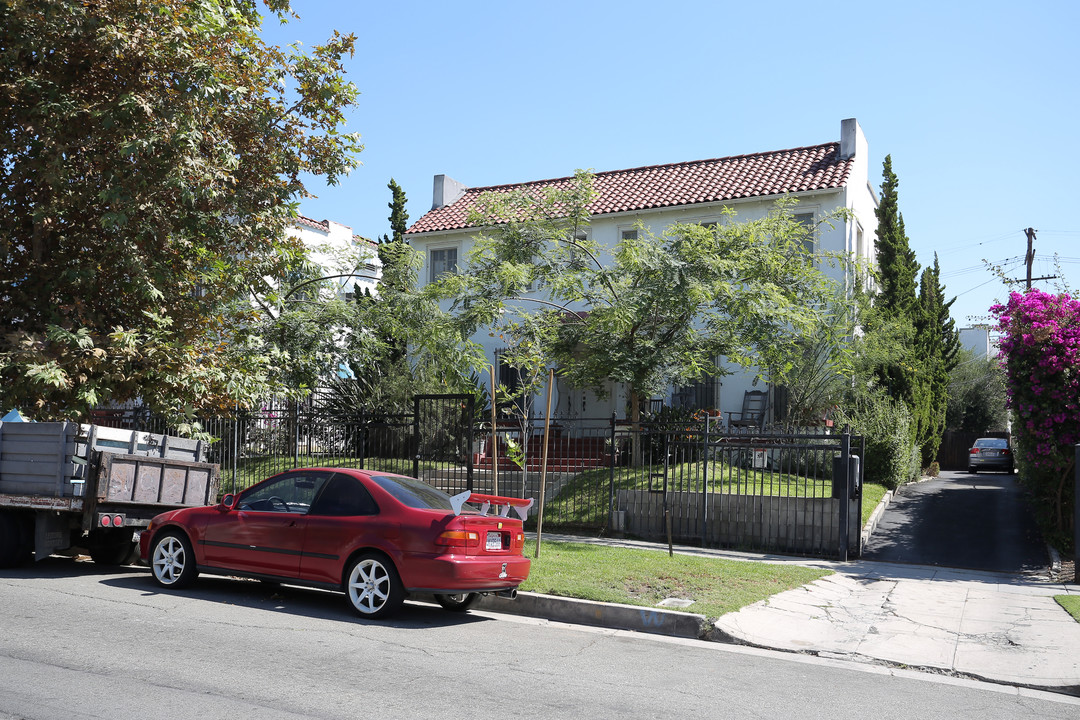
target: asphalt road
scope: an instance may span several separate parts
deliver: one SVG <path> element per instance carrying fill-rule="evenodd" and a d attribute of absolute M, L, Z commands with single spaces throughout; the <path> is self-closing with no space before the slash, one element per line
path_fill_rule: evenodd
<path fill-rule="evenodd" d="M 1045 573 L 1049 563 L 1048 553 L 1024 495 L 1013 475 L 995 472 L 970 473 L 944 470 L 939 478 L 902 487 L 886 510 L 863 553 L 864 559 L 1013 573 Z"/>
<path fill-rule="evenodd" d="M 52 558 L 32 567 L 0 571 L 0 718 L 146 720 L 158 718 L 435 718 L 800 718 L 954 718 L 977 708 L 981 720 L 1080 716 L 1080 699 L 832 660 L 470 612 L 461 616 L 409 601 L 398 618 L 379 623 L 353 619 L 342 595 L 203 576 L 188 592 L 163 592 L 152 584 L 144 568 L 110 573 L 87 563 Z"/>

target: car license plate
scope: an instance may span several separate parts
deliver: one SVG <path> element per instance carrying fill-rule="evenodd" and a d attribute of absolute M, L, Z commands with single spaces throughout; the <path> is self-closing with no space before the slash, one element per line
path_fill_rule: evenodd
<path fill-rule="evenodd" d="M 502 532 L 488 532 L 486 536 L 486 550 L 490 551 L 503 550 Z"/>

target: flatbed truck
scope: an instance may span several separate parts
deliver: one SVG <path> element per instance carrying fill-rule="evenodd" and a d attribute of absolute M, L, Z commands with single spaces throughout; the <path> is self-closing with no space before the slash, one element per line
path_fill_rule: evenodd
<path fill-rule="evenodd" d="M 0 422 L 0 568 L 14 566 L 60 552 L 86 552 L 96 564 L 117 565 L 138 561 L 138 534 L 156 514 L 179 507 L 213 504 L 217 499 L 220 482 L 219 465 L 204 462 L 205 444 L 199 440 L 71 422 Z"/>

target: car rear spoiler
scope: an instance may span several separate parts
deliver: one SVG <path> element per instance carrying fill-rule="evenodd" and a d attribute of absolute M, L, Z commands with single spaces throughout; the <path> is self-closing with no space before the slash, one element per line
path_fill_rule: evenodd
<path fill-rule="evenodd" d="M 455 515 L 460 515 L 464 504 L 468 502 L 480 504 L 480 511 L 481 515 L 486 515 L 493 505 L 496 509 L 496 514 L 502 517 L 508 517 L 511 507 L 518 514 L 522 521 L 527 520 L 528 512 L 534 503 L 533 499 L 523 499 L 484 494 L 468 491 L 450 497 L 451 504 Z"/>

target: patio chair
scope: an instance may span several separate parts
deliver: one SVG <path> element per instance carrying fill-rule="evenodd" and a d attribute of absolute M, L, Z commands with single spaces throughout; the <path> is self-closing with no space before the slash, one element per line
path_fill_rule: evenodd
<path fill-rule="evenodd" d="M 742 427 L 763 429 L 768 411 L 768 392 L 760 390 L 745 391 L 741 411 L 729 413 L 729 426 L 734 427 Z"/>

